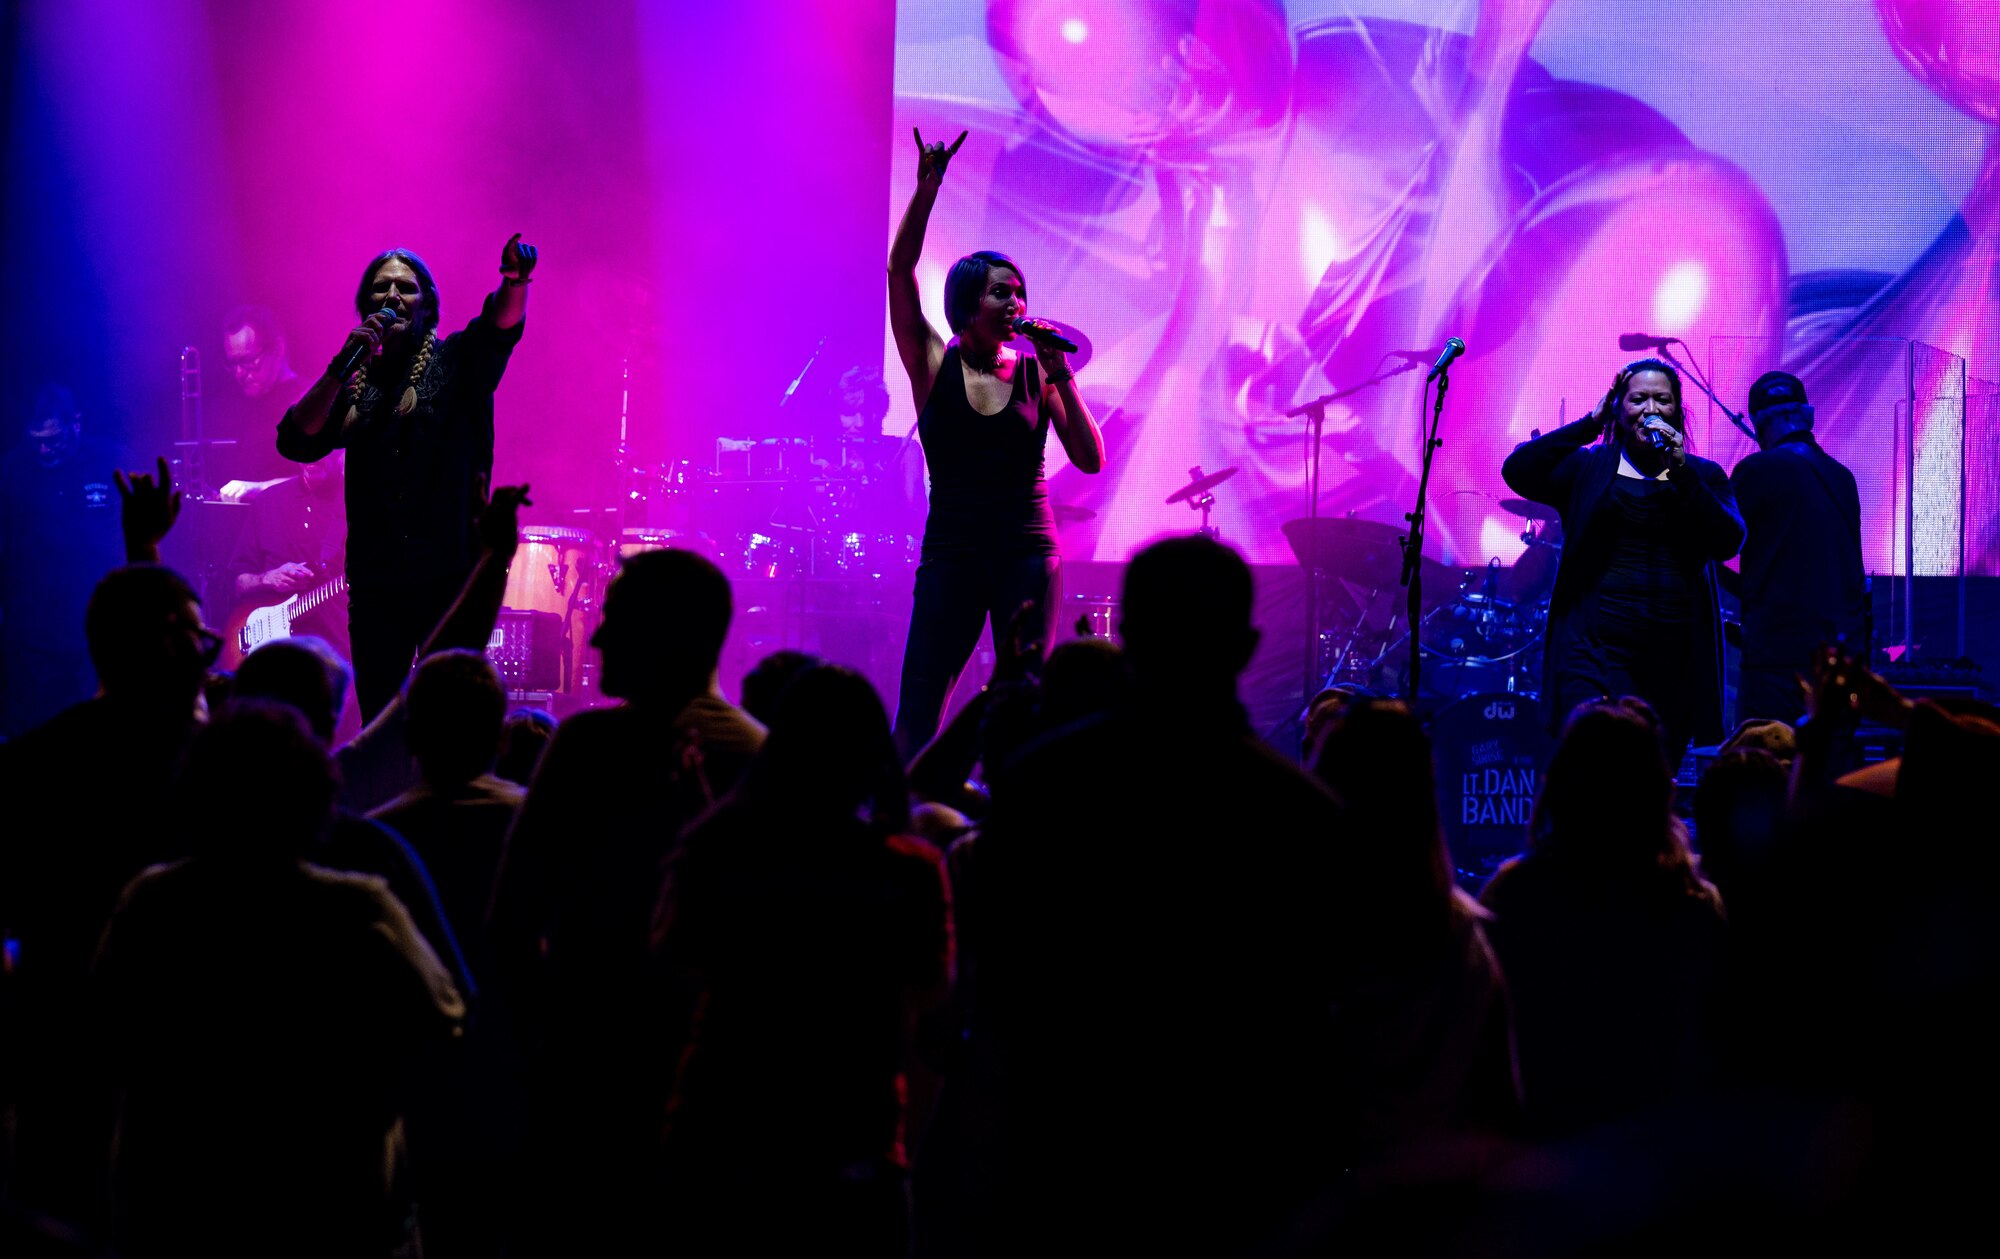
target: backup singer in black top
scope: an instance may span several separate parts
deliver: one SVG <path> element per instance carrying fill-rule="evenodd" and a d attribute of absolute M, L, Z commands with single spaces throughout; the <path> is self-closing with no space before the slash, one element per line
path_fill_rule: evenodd
<path fill-rule="evenodd" d="M 1543 684 L 1544 710 L 1554 730 L 1576 704 L 1598 696 L 1636 695 L 1650 702 L 1662 721 L 1670 764 L 1677 765 L 1691 738 L 1713 743 L 1722 737 L 1722 642 L 1715 567 L 1738 553 L 1745 534 L 1725 473 L 1716 463 L 1686 454 L 1680 377 L 1671 366 L 1654 358 L 1628 364 L 1592 414 L 1517 447 L 1503 464 L 1503 478 L 1516 493 L 1559 510 L 1567 542 L 1551 598 Z M 1657 447 L 1647 431 L 1658 432 L 1663 444 Z"/>
<path fill-rule="evenodd" d="M 516 234 L 502 249 L 499 285 L 465 329 L 442 339 L 434 333 L 441 314 L 437 287 L 423 260 L 405 250 L 389 250 L 369 262 L 356 293 L 356 311 L 364 317 L 322 375 L 279 422 L 278 453 L 305 464 L 345 447 L 350 631 L 357 698 L 364 721 L 373 719 L 401 687 L 419 645 L 442 617 L 472 569 L 480 549 L 474 526 L 489 493 L 494 449 L 493 395 L 524 327 L 528 287 L 538 254 Z M 351 352 L 366 346 L 371 352 L 351 376 L 339 372 Z"/>
<path fill-rule="evenodd" d="M 1039 641 L 1046 651 L 1060 607 L 1060 552 L 1042 473 L 1047 434 L 1052 426 L 1072 463 L 1087 474 L 1101 471 L 1105 457 L 1101 433 L 1073 382 L 1073 371 L 1043 325 L 1029 329 L 1032 359 L 1008 344 L 1017 337 L 1011 321 L 1026 314 L 1026 287 L 1019 266 L 1003 255 L 985 250 L 957 260 L 946 279 L 944 312 L 955 337 L 947 344 L 921 310 L 915 272 L 927 224 L 949 161 L 966 138 L 964 133 L 949 147 L 916 139 L 920 153 L 918 184 L 892 244 L 888 267 L 890 323 L 919 415 L 919 434 L 930 471 L 930 505 L 901 680 L 895 731 L 900 750 L 909 757 L 933 736 L 952 688 L 989 620 L 996 648 L 1020 605 L 1031 604 Z"/>

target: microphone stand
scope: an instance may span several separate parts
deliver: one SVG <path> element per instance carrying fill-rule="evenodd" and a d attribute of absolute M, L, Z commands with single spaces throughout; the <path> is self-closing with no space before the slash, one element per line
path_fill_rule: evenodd
<path fill-rule="evenodd" d="M 1713 404 L 1724 413 L 1735 427 L 1756 443 L 1757 439 L 1755 429 L 1748 424 L 1743 416 L 1735 412 L 1717 396 L 1706 380 L 1693 365 L 1682 363 L 1675 358 L 1669 345 L 1662 344 L 1659 348 L 1663 358 L 1669 363 L 1678 368 L 1694 379 L 1697 385 Z M 1692 348 L 1683 340 L 1673 338 L 1689 350 L 1692 359 Z"/>
<path fill-rule="evenodd" d="M 1421 451 L 1421 472 L 1414 510 L 1404 516 L 1410 527 L 1408 535 L 1402 539 L 1403 551 L 1402 583 L 1407 589 L 1406 614 L 1409 642 L 1409 664 L 1405 685 L 1405 701 L 1414 711 L 1419 687 L 1421 664 L 1420 615 L 1422 604 L 1422 579 L 1421 562 L 1427 519 L 1427 489 L 1436 449 L 1442 444 L 1437 435 L 1449 383 L 1448 366 L 1437 373 L 1437 387 L 1428 430 Z"/>
<path fill-rule="evenodd" d="M 1354 385 L 1325 394 L 1282 413 L 1284 418 L 1306 417 L 1308 424 L 1308 520 L 1317 522 L 1323 431 L 1327 404 L 1354 395 L 1396 376 L 1414 370 L 1422 364 L 1416 361 L 1409 361 Z M 1315 555 L 1307 564 L 1308 584 L 1306 607 L 1306 645 L 1301 713 L 1311 701 L 1319 683 L 1318 634 L 1319 566 Z M 1315 537 L 1314 526 L 1309 524 L 1307 537 Z"/>

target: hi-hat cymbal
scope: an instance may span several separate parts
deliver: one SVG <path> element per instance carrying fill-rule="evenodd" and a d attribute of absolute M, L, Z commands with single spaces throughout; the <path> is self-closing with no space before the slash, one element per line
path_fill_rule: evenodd
<path fill-rule="evenodd" d="M 1553 507 L 1519 498 L 1507 498 L 1500 500 L 1500 506 L 1505 510 L 1515 515 L 1526 519 L 1544 522 L 1557 522 L 1560 518 L 1559 512 Z"/>
<path fill-rule="evenodd" d="M 1073 504 L 1054 504 L 1053 509 L 1054 519 L 1059 523 L 1083 522 L 1094 519 L 1097 513 L 1094 509 Z"/>
<path fill-rule="evenodd" d="M 1170 504 L 1190 499 L 1205 493 L 1236 475 L 1240 468 L 1232 466 L 1213 473 L 1201 474 L 1199 467 L 1191 469 L 1191 479 L 1189 483 L 1172 493 L 1164 502 Z"/>

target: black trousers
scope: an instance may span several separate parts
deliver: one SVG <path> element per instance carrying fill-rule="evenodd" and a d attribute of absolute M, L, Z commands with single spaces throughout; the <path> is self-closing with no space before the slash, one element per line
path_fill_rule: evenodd
<path fill-rule="evenodd" d="M 371 721 L 398 694 L 415 661 L 417 650 L 436 628 L 462 587 L 463 579 L 423 586 L 359 583 L 350 585 L 348 619 L 357 702 L 363 724 Z"/>
<path fill-rule="evenodd" d="M 1034 604 L 1035 633 L 1047 651 L 1060 613 L 1062 560 L 1056 555 L 994 553 L 925 558 L 916 573 L 913 611 L 902 669 L 895 723 L 896 744 L 907 760 L 934 737 L 956 680 L 973 652 L 983 627 L 990 622 L 995 653 L 1022 603 Z"/>
<path fill-rule="evenodd" d="M 1694 733 L 1697 709 L 1694 687 L 1697 676 L 1696 654 L 1711 640 L 1697 611 L 1679 619 L 1663 619 L 1659 610 L 1628 598 L 1603 593 L 1584 600 L 1572 614 L 1574 631 L 1568 644 L 1549 648 L 1561 652 L 1556 672 L 1557 714 L 1560 721 L 1579 703 L 1599 696 L 1618 697 L 1628 695 L 1643 698 L 1653 707 L 1662 727 L 1663 750 L 1671 768 L 1677 770 Z"/>

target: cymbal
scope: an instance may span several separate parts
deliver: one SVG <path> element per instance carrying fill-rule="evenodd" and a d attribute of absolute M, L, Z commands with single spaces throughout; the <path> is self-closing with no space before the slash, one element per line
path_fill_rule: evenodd
<path fill-rule="evenodd" d="M 1399 528 L 1380 522 L 1341 517 L 1316 519 L 1300 518 L 1285 522 L 1281 527 L 1299 562 L 1364 587 L 1382 589 L 1400 584 L 1403 560 Z M 1427 555 L 1421 561 L 1426 605 L 1458 589 L 1458 573 Z"/>
<path fill-rule="evenodd" d="M 1172 493 L 1164 502 L 1170 504 L 1190 499 L 1205 493 L 1236 475 L 1240 468 L 1232 466 L 1214 473 L 1202 474 L 1198 466 L 1191 470 L 1191 479 L 1189 483 Z"/>
<path fill-rule="evenodd" d="M 1094 519 L 1097 513 L 1094 509 L 1077 505 L 1065 504 L 1054 504 L 1053 509 L 1054 519 L 1060 523 L 1082 522 Z"/>
<path fill-rule="evenodd" d="M 1499 505 L 1505 510 L 1515 515 L 1526 519 L 1545 522 L 1556 522 L 1560 520 L 1559 512 L 1553 507 L 1519 498 L 1507 498 L 1501 500 Z"/>

